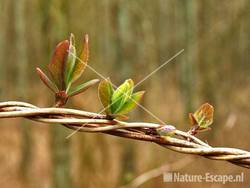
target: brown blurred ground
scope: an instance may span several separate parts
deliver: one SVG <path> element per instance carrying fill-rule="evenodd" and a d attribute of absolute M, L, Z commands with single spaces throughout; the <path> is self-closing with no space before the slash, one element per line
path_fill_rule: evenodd
<path fill-rule="evenodd" d="M 133 78 L 137 83 L 145 76 L 182 49 L 186 51 L 137 88 L 147 91 L 142 104 L 163 120 L 183 130 L 187 130 L 187 112 L 191 111 L 204 102 L 209 102 L 215 106 L 215 120 L 212 131 L 198 135 L 213 146 L 223 146 L 240 148 L 250 150 L 249 136 L 250 110 L 250 64 L 249 60 L 250 44 L 250 1 L 246 0 L 217 1 L 213 0 L 198 1 L 150 0 L 127 1 L 123 0 L 77 0 L 73 1 L 65 0 L 0 0 L 0 101 L 15 100 L 22 100 L 41 106 L 52 106 L 53 97 L 36 76 L 35 67 L 45 68 L 49 61 L 54 46 L 61 40 L 65 39 L 72 31 L 79 42 L 84 33 L 90 33 L 91 54 L 90 65 L 105 76 L 111 77 L 115 84 L 119 84 L 126 78 Z M 64 138 L 72 132 L 61 127 L 44 125 L 21 119 L 0 120 L 0 187 L 32 188 L 77 187 L 118 187 L 127 183 L 140 174 L 163 164 L 177 161 L 185 156 L 162 148 L 154 144 L 132 141 L 99 134 L 77 134 L 68 140 Z M 218 184 L 202 183 L 187 184 L 193 187 L 246 187 L 250 185 L 249 171 L 224 162 L 211 161 L 200 158 L 194 158 L 194 162 L 177 171 L 192 174 L 203 174 L 207 172 L 218 174 L 231 174 L 245 172 L 245 181 L 241 184 Z M 101 109 L 95 87 L 85 93 L 73 99 L 67 106 L 96 112 Z M 156 122 L 156 120 L 138 107 L 131 115 L 131 121 L 136 120 Z M 168 187 L 160 176 L 141 187 Z M 98 77 L 91 70 L 86 70 L 82 80 Z M 186 187 L 186 183 L 171 183 L 171 187 Z"/>

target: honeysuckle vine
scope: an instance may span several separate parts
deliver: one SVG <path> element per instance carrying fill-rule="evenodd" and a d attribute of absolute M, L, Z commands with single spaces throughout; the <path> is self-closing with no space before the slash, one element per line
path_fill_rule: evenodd
<path fill-rule="evenodd" d="M 207 103 L 203 104 L 197 111 L 189 114 L 190 124 L 190 129 L 186 132 L 178 130 L 174 125 L 166 125 L 154 123 L 138 122 L 132 122 L 122 121 L 128 118 L 128 113 L 136 107 L 144 95 L 145 91 L 134 91 L 134 83 L 132 79 L 127 79 L 118 87 L 115 90 L 112 83 L 109 78 L 100 81 L 96 79 L 74 86 L 75 81 L 80 78 L 87 65 L 89 57 L 88 35 L 84 35 L 83 46 L 78 59 L 77 57 L 74 35 L 71 33 L 70 38 L 59 43 L 56 47 L 51 61 L 48 66 L 48 72 L 50 73 L 51 79 L 38 67 L 37 72 L 42 81 L 55 95 L 55 102 L 54 107 L 46 108 L 40 108 L 34 105 L 27 103 L 14 101 L 0 102 L 0 118 L 12 118 L 23 117 L 35 121 L 50 124 L 59 124 L 70 129 L 82 132 L 99 132 L 111 135 L 144 141 L 152 142 L 174 151 L 187 154 L 192 154 L 202 156 L 209 159 L 218 160 L 223 160 L 245 168 L 250 168 L 250 152 L 240 149 L 220 147 L 213 147 L 194 136 L 198 133 L 211 129 L 210 127 L 213 122 L 213 118 L 214 110 L 213 106 Z M 100 101 L 104 108 L 104 114 L 66 108 L 62 108 L 67 102 L 69 98 L 82 92 L 99 83 L 98 90 L 98 96 Z"/>
<path fill-rule="evenodd" d="M 34 105 L 27 103 L 14 101 L 0 102 L 0 118 L 12 118 L 23 117 L 31 120 L 48 124 L 58 124 L 73 130 L 76 130 L 80 132 L 101 133 L 142 141 L 155 143 L 163 147 L 180 153 L 198 155 L 209 159 L 216 160 L 227 161 L 233 164 L 250 169 L 250 152 L 241 149 L 221 147 L 213 147 L 187 132 L 182 131 L 171 125 L 163 125 L 154 123 L 138 122 L 126 122 L 114 119 L 110 120 L 103 114 L 99 114 L 91 112 L 73 109 L 52 107 L 48 108 L 40 108 Z M 159 134 L 159 130 L 164 132 Z"/>

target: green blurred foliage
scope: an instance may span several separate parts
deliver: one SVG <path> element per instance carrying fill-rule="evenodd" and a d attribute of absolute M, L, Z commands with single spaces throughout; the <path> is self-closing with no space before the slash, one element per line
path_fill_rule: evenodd
<path fill-rule="evenodd" d="M 24 100 L 40 106 L 51 106 L 54 100 L 53 95 L 43 86 L 35 72 L 35 67 L 40 67 L 45 70 L 51 58 L 54 48 L 58 42 L 67 38 L 73 32 L 79 42 L 85 33 L 89 33 L 90 53 L 89 65 L 106 77 L 110 77 L 114 84 L 119 85 L 126 79 L 131 78 L 137 83 L 180 50 L 185 48 L 184 52 L 155 74 L 138 86 L 137 90 L 146 90 L 142 104 L 164 122 L 175 125 L 179 129 L 188 130 L 188 113 L 193 111 L 204 102 L 208 102 L 215 106 L 215 121 L 211 127 L 213 130 L 197 135 L 212 145 L 250 149 L 249 137 L 250 107 L 249 103 L 250 93 L 250 65 L 249 61 L 250 43 L 250 2 L 246 0 L 217 1 L 213 0 L 196 1 L 174 0 L 126 0 L 77 0 L 73 1 L 65 0 L 0 0 L 0 93 L 1 101 L 14 100 Z M 0 145 L 0 187 L 45 187 L 49 188 L 60 187 L 105 187 L 110 188 L 124 185 L 140 174 L 163 164 L 177 161 L 185 156 L 162 148 L 154 144 L 132 141 L 100 134 L 76 134 L 68 140 L 64 138 L 72 132 L 59 126 L 48 126 L 21 119 L 13 120 L 1 120 Z M 249 172 L 238 167 L 225 163 L 196 158 L 193 163 L 179 170 L 191 174 L 201 174 L 207 172 L 221 174 Z M 72 98 L 67 107 L 99 112 L 103 107 L 98 100 L 97 88 L 93 88 L 83 94 Z M 155 118 L 138 107 L 130 116 L 130 121 L 143 121 L 158 122 Z M 160 176 L 146 183 L 141 187 L 167 187 Z M 90 80 L 99 76 L 87 68 L 80 80 Z M 245 177 L 244 187 L 249 186 L 249 177 Z M 172 187 L 183 187 L 187 185 L 175 183 Z M 192 187 L 200 187 L 200 184 L 192 184 Z M 235 187 L 235 184 L 228 184 L 227 187 Z M 208 182 L 204 187 L 211 187 Z"/>

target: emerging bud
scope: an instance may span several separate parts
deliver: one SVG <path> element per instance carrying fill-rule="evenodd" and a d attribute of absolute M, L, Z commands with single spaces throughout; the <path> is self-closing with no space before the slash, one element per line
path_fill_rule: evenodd
<path fill-rule="evenodd" d="M 83 48 L 79 58 L 77 57 L 75 43 L 75 39 L 73 34 L 71 34 L 69 40 L 65 40 L 61 42 L 57 45 L 53 54 L 52 59 L 48 66 L 49 71 L 52 78 L 53 82 L 43 73 L 41 69 L 37 68 L 37 72 L 40 78 L 47 87 L 55 93 L 55 106 L 60 107 L 66 104 L 68 98 L 83 92 L 89 88 L 99 83 L 99 79 L 94 79 L 84 83 L 80 84 L 75 87 L 71 87 L 74 82 L 78 80 L 84 71 L 87 65 L 89 57 L 88 35 L 84 35 Z"/>
<path fill-rule="evenodd" d="M 163 126 L 157 129 L 157 133 L 161 136 L 173 136 L 175 134 L 176 128 L 174 126 L 170 125 L 163 125 Z"/>

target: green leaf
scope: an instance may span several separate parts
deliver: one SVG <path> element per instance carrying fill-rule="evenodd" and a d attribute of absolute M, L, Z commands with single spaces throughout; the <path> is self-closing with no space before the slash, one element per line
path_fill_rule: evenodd
<path fill-rule="evenodd" d="M 98 96 L 102 104 L 105 109 L 106 114 L 110 114 L 111 112 L 110 108 L 112 107 L 108 106 L 111 104 L 111 98 L 113 94 L 114 91 L 111 83 L 109 79 L 110 78 L 103 80 L 99 83 L 98 90 Z"/>
<path fill-rule="evenodd" d="M 138 92 L 137 92 L 131 95 L 129 99 L 127 101 L 116 113 L 119 114 L 125 114 L 129 112 L 135 108 L 142 98 L 145 92 L 146 91 L 140 91 Z"/>
<path fill-rule="evenodd" d="M 200 129 L 205 129 L 213 123 L 213 116 L 214 110 L 213 106 L 207 103 L 206 103 L 202 105 L 194 114 L 190 113 L 189 116 L 191 124 L 192 125 L 198 125 Z"/>
<path fill-rule="evenodd" d="M 49 71 L 59 90 L 64 90 L 65 88 L 64 76 L 66 60 L 68 55 L 69 46 L 70 44 L 68 40 L 64 40 L 57 45 L 53 54 L 52 59 L 48 66 Z"/>
<path fill-rule="evenodd" d="M 74 36 L 72 33 L 70 37 L 70 42 L 68 54 L 66 64 L 65 81 L 66 87 L 67 89 L 65 90 L 69 90 L 69 89 L 71 85 L 72 77 L 75 65 L 76 57 L 76 50 L 74 44 L 75 43 L 74 40 Z"/>
<path fill-rule="evenodd" d="M 83 44 L 83 48 L 81 53 L 80 55 L 80 59 L 77 59 L 75 65 L 74 70 L 72 76 L 72 83 L 76 81 L 81 76 L 85 69 L 87 65 L 89 57 L 89 52 L 88 39 L 88 35 L 85 35 L 84 38 Z"/>
<path fill-rule="evenodd" d="M 95 79 L 91 80 L 85 83 L 79 85 L 75 88 L 70 91 L 68 95 L 71 97 L 72 96 L 74 96 L 81 93 L 85 91 L 89 88 L 95 85 L 99 82 L 99 79 Z"/>
<path fill-rule="evenodd" d="M 36 68 L 37 73 L 39 76 L 42 82 L 51 90 L 55 93 L 58 92 L 58 89 L 54 83 L 47 77 L 45 73 L 43 73 L 43 72 L 40 68 Z"/>
<path fill-rule="evenodd" d="M 84 72 L 86 64 L 83 62 L 77 59 L 75 63 L 75 65 L 72 75 L 72 83 L 79 79 L 83 72 Z"/>
<path fill-rule="evenodd" d="M 134 84 L 132 79 L 128 79 L 116 89 L 112 96 L 111 101 L 112 101 L 111 110 L 113 114 L 116 114 L 127 101 L 132 93 L 133 91 Z"/>

